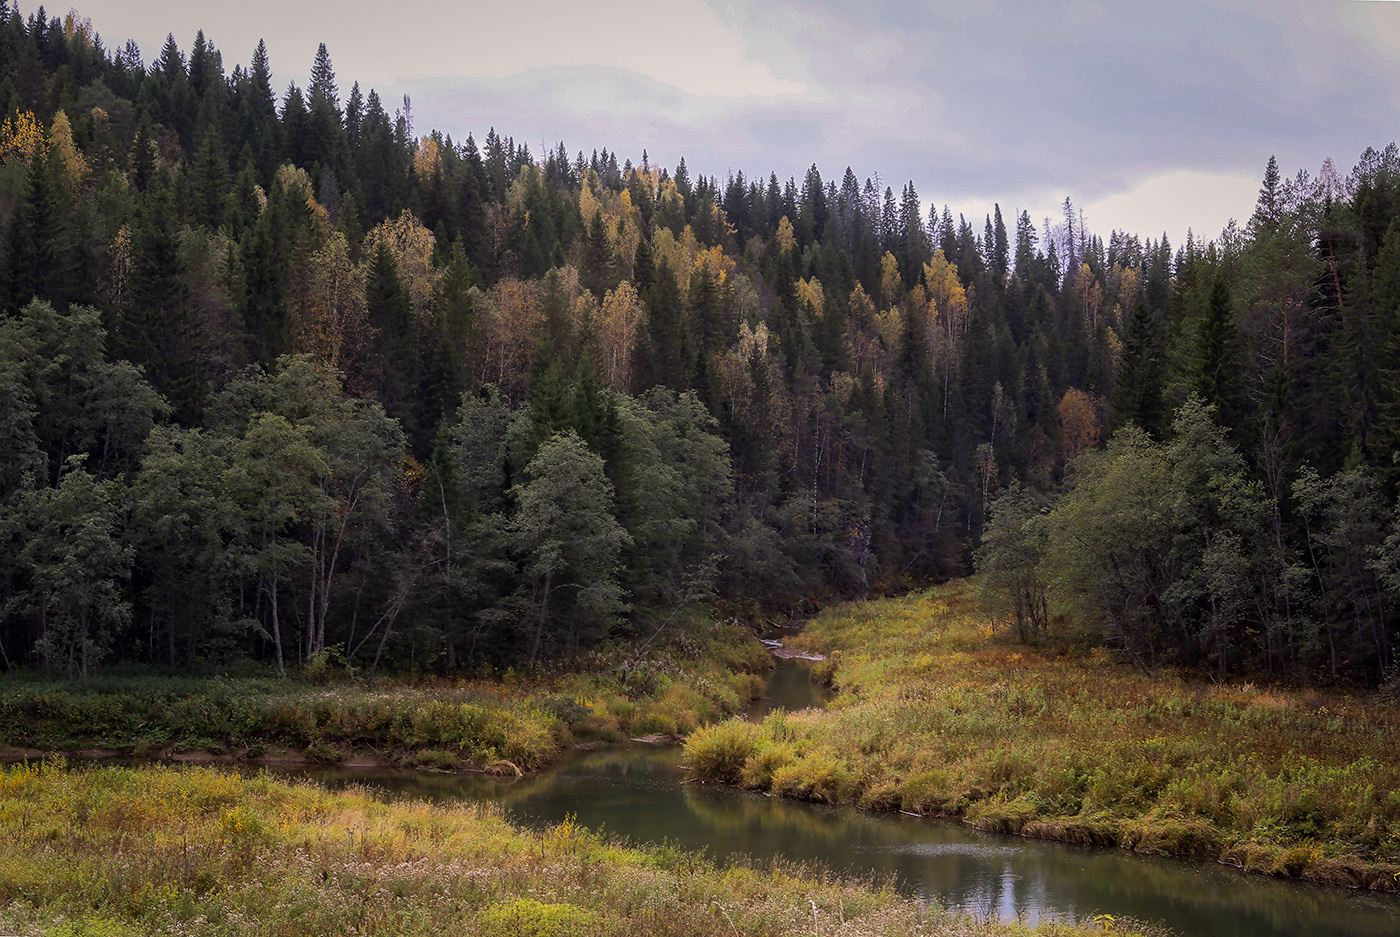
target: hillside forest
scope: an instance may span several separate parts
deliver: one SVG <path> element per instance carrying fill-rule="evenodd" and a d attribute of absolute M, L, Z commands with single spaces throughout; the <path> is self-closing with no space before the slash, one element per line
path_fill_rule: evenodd
<path fill-rule="evenodd" d="M 575 658 L 613 637 L 646 638 L 700 611 L 754 621 L 978 571 L 986 609 L 1031 642 L 1062 621 L 1138 663 L 1289 680 L 1378 684 L 1392 680 L 1400 605 L 1400 157 L 1394 145 L 1362 154 L 1354 167 L 1286 176 L 1270 158 L 1253 215 L 1210 240 L 1095 234 L 1068 198 L 1059 217 L 960 217 L 874 175 L 712 175 L 601 150 L 537 152 L 494 129 L 463 139 L 415 127 L 411 105 L 339 81 L 323 44 L 305 85 L 274 89 L 265 46 L 231 69 L 202 31 L 185 51 L 172 36 L 149 62 L 134 42 L 108 49 L 89 21 L 0 3 L 0 666 L 82 678 L 106 660 L 198 671 L 239 662 L 451 673 Z"/>

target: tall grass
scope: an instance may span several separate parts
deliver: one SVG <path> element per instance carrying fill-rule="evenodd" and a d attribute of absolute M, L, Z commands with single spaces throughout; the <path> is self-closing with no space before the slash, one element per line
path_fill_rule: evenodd
<path fill-rule="evenodd" d="M 1400 884 L 1400 714 L 1395 705 L 1330 694 L 1265 689 L 1246 683 L 1209 685 L 1168 673 L 1148 676 L 1112 661 L 1104 651 L 1033 650 L 997 636 L 974 610 L 974 588 L 964 581 L 923 594 L 831 610 L 814 620 L 797 641 L 830 655 L 822 673 L 840 692 L 827 711 L 772 714 L 756 727 L 734 719 L 696 732 L 686 743 L 691 776 L 807 799 L 962 818 L 979 829 L 1218 860 L 1252 871 L 1392 891 Z"/>
<path fill-rule="evenodd" d="M 482 937 L 772 937 L 798 935 L 990 937 L 1008 935 L 1081 933 L 1064 925 L 1039 929 L 974 921 L 899 896 L 888 888 L 788 870 L 718 865 L 674 848 L 623 848 L 570 822 L 537 833 L 513 827 L 492 807 L 380 801 L 359 790 L 332 794 L 322 788 L 201 768 L 97 768 L 76 772 L 50 764 L 0 768 L 0 933 L 50 936 L 85 935 L 478 935 Z"/>
<path fill-rule="evenodd" d="M 331 685 L 253 677 L 221 678 L 110 677 L 97 679 L 85 686 L 10 679 L 0 680 L 0 745 L 50 752 L 100 748 L 138 754 L 201 753 L 252 758 L 274 753 L 334 762 L 359 752 L 423 767 L 526 771 L 545 766 L 577 740 L 616 740 L 639 734 L 680 735 L 739 710 L 762 691 L 762 675 L 771 665 L 769 655 L 751 634 L 734 626 L 708 625 L 677 632 L 668 642 L 639 657 L 626 647 L 592 655 L 570 672 L 546 676 L 508 673 L 492 680 L 365 684 L 349 681 Z"/>

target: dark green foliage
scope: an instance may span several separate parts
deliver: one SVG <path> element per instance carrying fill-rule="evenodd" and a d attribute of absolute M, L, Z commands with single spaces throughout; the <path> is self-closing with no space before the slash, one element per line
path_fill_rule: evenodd
<path fill-rule="evenodd" d="M 131 267 L 115 331 L 116 344 L 123 356 L 142 366 L 153 386 L 174 405 L 177 416 L 189 426 L 197 419 L 206 388 L 199 372 L 201 343 L 200 324 L 191 307 L 190 293 L 174 227 L 173 199 L 165 185 L 157 185 L 145 195 L 141 211 L 131 228 Z"/>
<path fill-rule="evenodd" d="M 562 144 L 536 152 L 491 128 L 482 144 L 412 127 L 412 110 L 353 83 L 345 98 L 323 45 L 306 86 L 275 94 L 265 45 L 230 72 L 201 33 L 187 55 L 171 37 L 148 69 L 134 45 L 110 51 L 64 34 L 62 22 L 42 15 L 0 23 L 0 108 L 31 109 L 47 132 L 62 108 L 72 131 L 0 167 L 4 317 L 0 332 L 0 648 L 20 666 L 110 655 L 191 669 L 239 656 L 319 667 L 339 644 L 353 666 L 451 670 L 582 651 L 608 633 L 639 632 L 705 602 L 754 618 L 968 572 L 974 554 L 1008 556 L 1032 504 L 1102 523 L 1061 566 L 1052 593 L 1140 659 L 1334 679 L 1381 680 L 1400 624 L 1393 501 L 1400 483 L 1400 150 L 1367 150 L 1348 178 L 1287 179 L 1271 159 L 1250 225 L 1181 248 L 1121 231 L 1095 237 L 1067 199 L 1063 222 L 1044 239 L 1024 210 L 971 222 L 847 170 L 836 184 L 811 165 L 801 181 L 736 171 L 721 181 L 684 162 L 660 174 L 607 150 L 571 158 Z M 66 537 L 66 511 L 90 511 L 121 549 L 93 552 L 94 588 L 114 595 L 115 617 L 82 625 L 84 602 L 37 531 Z M 610 535 L 592 558 L 564 553 L 569 512 Z M 64 596 L 66 629 L 45 644 L 44 595 Z M 1033 638 L 1044 616 L 1022 587 L 1020 621 Z M 1088 543 L 1120 566 L 1107 583 Z"/>
<path fill-rule="evenodd" d="M 1239 428 L 1243 421 L 1244 397 L 1241 382 L 1243 374 L 1238 331 L 1229 288 L 1223 277 L 1217 276 L 1211 290 L 1206 312 L 1199 329 L 1195 370 L 1195 389 L 1205 402 L 1217 408 L 1221 421 L 1228 426 Z"/>
<path fill-rule="evenodd" d="M 410 296 L 400 280 L 397 265 L 385 241 L 381 239 L 371 259 L 366 289 L 366 298 L 370 324 L 376 331 L 376 345 L 378 349 L 379 397 L 388 412 L 402 423 L 412 435 L 420 431 L 419 405 L 417 395 L 419 379 L 417 354 L 418 336 Z"/>
<path fill-rule="evenodd" d="M 35 299 L 63 305 L 75 290 L 76 263 L 71 201 L 59 167 L 40 150 L 31 159 L 25 182 L 24 193 L 11 219 L 4 247 L 5 268 L 3 285 L 8 309 L 15 310 Z"/>
<path fill-rule="evenodd" d="M 1162 433 L 1165 408 L 1163 393 L 1164 366 L 1161 328 L 1144 303 L 1139 303 L 1127 325 L 1114 384 L 1113 411 L 1115 425 L 1133 423 L 1155 437 Z"/>

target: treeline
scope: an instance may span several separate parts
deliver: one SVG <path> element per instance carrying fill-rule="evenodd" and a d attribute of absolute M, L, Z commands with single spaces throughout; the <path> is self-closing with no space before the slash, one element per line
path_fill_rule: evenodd
<path fill-rule="evenodd" d="M 1347 178 L 1326 161 L 1318 178 L 1282 179 L 1274 159 L 1267 166 L 1255 211 L 1243 232 L 1232 226 L 1203 250 L 1189 243 L 1175 258 L 1170 303 L 1163 317 L 1142 304 L 1109 335 L 1116 348 L 1112 390 L 1102 398 L 1112 434 L 1104 450 L 1085 449 L 1057 489 L 1013 484 L 989 504 L 991 519 L 978 554 L 988 600 L 1012 617 L 1024 638 L 1042 634 L 1057 601 L 1145 667 L 1168 662 L 1232 673 L 1394 683 L 1400 583 L 1400 232 L 1400 155 L 1393 144 L 1381 152 L 1368 150 Z"/>
<path fill-rule="evenodd" d="M 1379 564 L 1396 490 L 1397 244 L 1389 231 L 1400 210 L 1400 154 L 1368 151 L 1353 172 L 1283 180 L 1271 161 L 1254 218 L 1210 243 L 1093 236 L 1069 200 L 1055 222 L 994 213 L 978 225 L 847 170 L 840 180 L 693 176 L 608 153 L 535 153 L 492 130 L 482 144 L 414 130 L 410 101 L 393 108 L 356 85 L 344 96 L 323 46 L 306 87 L 273 92 L 265 48 L 230 73 L 202 32 L 187 55 L 171 37 L 150 65 L 134 44 L 108 51 L 86 20 L 22 14 L 0 0 L 0 211 L 5 393 L 3 643 L 10 661 L 79 668 L 100 653 L 184 665 L 243 653 L 284 664 L 332 655 L 442 668 L 573 652 L 618 629 L 649 633 L 693 605 L 718 601 L 748 613 L 790 610 L 823 595 L 863 595 L 967 571 L 998 496 L 1025 491 L 1027 518 L 1058 497 L 1089 499 L 1126 445 L 1170 462 L 1183 419 L 1215 426 L 1219 462 L 1186 493 L 1206 506 L 1159 529 L 1102 508 L 1084 515 L 1137 539 L 1146 583 L 1105 597 L 1100 580 L 1041 565 L 1042 541 L 1021 536 L 1017 570 L 1037 572 L 1033 625 L 1054 598 L 1073 601 L 1117 644 L 1146 660 L 1376 680 L 1387 670 L 1396 622 Z M 1365 491 L 1371 539 L 1337 525 L 1343 491 Z M 1237 536 L 1242 580 L 1216 573 L 1228 532 Z M 1247 492 L 1264 523 L 1242 509 L 1221 478 Z M 1051 544 L 1062 552 L 1085 538 L 1067 530 Z M 1226 601 L 1225 582 L 1250 585 Z"/>

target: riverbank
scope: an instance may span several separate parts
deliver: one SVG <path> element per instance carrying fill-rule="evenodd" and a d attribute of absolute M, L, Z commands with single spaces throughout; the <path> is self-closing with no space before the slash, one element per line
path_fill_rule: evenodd
<path fill-rule="evenodd" d="M 1250 871 L 1323 883 L 1394 891 L 1400 881 L 1400 708 L 1335 694 L 1264 689 L 1245 683 L 1206 685 L 1166 673 L 1148 676 L 1113 661 L 1105 653 L 1023 647 L 994 634 L 975 609 L 973 584 L 961 581 L 920 594 L 833 609 L 819 616 L 790 645 L 829 656 L 816 670 L 840 691 L 828 710 L 770 714 L 759 725 L 733 719 L 695 732 L 685 745 L 690 776 L 787 796 L 925 815 L 959 817 L 981 830 L 1217 860 Z"/>
<path fill-rule="evenodd" d="M 319 684 L 306 679 L 97 676 L 84 685 L 10 678 L 0 680 L 0 756 L 21 757 L 53 752 L 94 755 L 115 754 L 197 761 L 306 762 L 401 765 L 436 770 L 483 770 L 506 774 L 532 771 L 556 761 L 571 745 L 646 736 L 671 740 L 741 709 L 762 692 L 764 676 L 772 665 L 770 654 L 749 631 L 734 625 L 706 624 L 679 631 L 640 653 L 627 646 L 589 655 L 570 672 L 548 676 L 508 673 L 492 679 L 360 682 L 339 677 Z"/>
<path fill-rule="evenodd" d="M 26 935 L 275 934 L 445 935 L 561 937 L 775 937 L 794 934 L 905 937 L 1001 937 L 1085 934 L 1082 929 L 1052 925 L 1039 928 L 969 919 L 898 895 L 891 888 L 788 868 L 724 867 L 673 847 L 626 848 L 569 821 L 538 832 L 508 824 L 497 807 L 380 800 L 363 791 L 331 793 L 321 787 L 198 767 L 93 768 L 78 771 L 51 764 L 0 767 L 0 932 Z"/>

